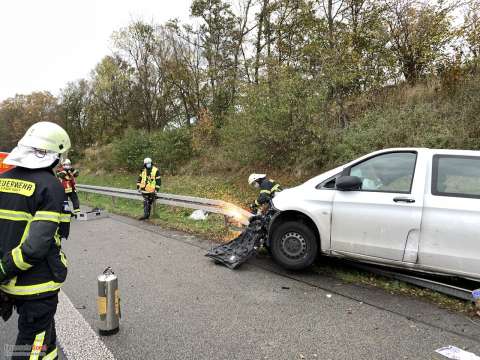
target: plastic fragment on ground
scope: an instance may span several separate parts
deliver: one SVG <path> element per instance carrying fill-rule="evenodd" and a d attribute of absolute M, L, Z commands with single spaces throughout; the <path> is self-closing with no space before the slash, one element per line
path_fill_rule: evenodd
<path fill-rule="evenodd" d="M 206 220 L 208 216 L 208 213 L 203 210 L 196 210 L 190 215 L 190 219 L 194 220 L 198 220 L 198 221 L 202 220 Z"/>
<path fill-rule="evenodd" d="M 450 359 L 457 360 L 480 360 L 480 357 L 470 352 L 461 349 L 451 345 L 436 350 L 436 352 Z"/>

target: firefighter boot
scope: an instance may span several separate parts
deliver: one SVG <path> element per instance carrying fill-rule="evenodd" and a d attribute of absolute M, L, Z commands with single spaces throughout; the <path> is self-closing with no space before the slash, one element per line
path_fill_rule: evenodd
<path fill-rule="evenodd" d="M 145 220 L 149 218 L 150 216 L 150 207 L 151 207 L 149 202 L 147 198 L 145 198 L 144 201 L 144 215 L 138 219 L 141 220 Z"/>

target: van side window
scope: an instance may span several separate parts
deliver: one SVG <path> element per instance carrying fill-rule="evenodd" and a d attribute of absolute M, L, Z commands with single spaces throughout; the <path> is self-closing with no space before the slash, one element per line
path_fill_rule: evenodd
<path fill-rule="evenodd" d="M 432 178 L 432 194 L 439 196 L 463 197 L 472 198 L 480 198 L 480 157 L 449 155 L 434 155 L 433 159 Z"/>
<path fill-rule="evenodd" d="M 339 173 L 325 180 L 321 183 L 316 186 L 316 189 L 327 189 L 331 190 L 335 189 L 336 185 L 336 181 L 341 174 Z"/>
<path fill-rule="evenodd" d="M 365 160 L 351 167 L 350 172 L 350 176 L 355 176 L 362 179 L 362 186 L 361 191 L 389 192 L 398 193 L 410 193 L 414 174 L 417 154 L 414 152 L 392 152 L 378 155 L 374 157 Z"/>

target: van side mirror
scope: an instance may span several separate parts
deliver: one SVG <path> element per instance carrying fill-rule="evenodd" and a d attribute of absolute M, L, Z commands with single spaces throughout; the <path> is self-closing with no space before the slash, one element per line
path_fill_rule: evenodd
<path fill-rule="evenodd" d="M 349 191 L 360 190 L 362 185 L 362 179 L 356 176 L 342 176 L 336 180 L 336 189 L 342 191 Z"/>

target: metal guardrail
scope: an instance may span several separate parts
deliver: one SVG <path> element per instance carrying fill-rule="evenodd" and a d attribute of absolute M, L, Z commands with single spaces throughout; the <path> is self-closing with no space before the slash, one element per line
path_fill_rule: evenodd
<path fill-rule="evenodd" d="M 215 213 L 224 215 L 226 217 L 233 218 L 241 224 L 248 225 L 248 220 L 252 215 L 251 213 L 233 204 L 220 200 L 208 199 L 196 197 L 179 195 L 164 193 L 156 193 L 157 197 L 156 203 L 178 207 L 183 207 L 192 209 L 203 210 L 210 213 Z M 143 201 L 143 197 L 142 194 L 135 190 L 97 186 L 78 184 L 75 187 L 80 191 L 101 195 L 110 196 L 114 198 L 122 198 L 134 200 Z"/>

